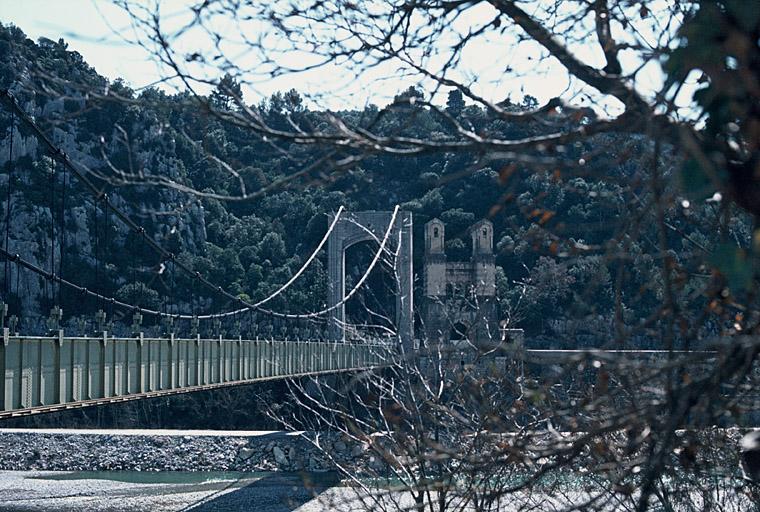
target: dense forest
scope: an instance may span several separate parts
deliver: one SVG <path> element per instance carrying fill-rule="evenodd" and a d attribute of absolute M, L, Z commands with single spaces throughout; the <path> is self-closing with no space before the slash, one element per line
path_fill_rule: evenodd
<path fill-rule="evenodd" d="M 327 226 L 327 215 L 343 205 L 350 210 L 391 210 L 396 204 L 414 213 L 415 273 L 422 273 L 423 224 L 436 216 L 446 223 L 449 260 L 469 258 L 468 226 L 484 217 L 494 222 L 498 293 L 502 315 L 511 327 L 523 328 L 534 342 L 563 346 L 596 343 L 598 333 L 610 333 L 616 316 L 629 326 L 636 324 L 662 300 L 661 276 L 655 264 L 658 237 L 649 211 L 638 208 L 650 193 L 651 143 L 636 136 L 604 133 L 558 148 L 568 165 L 538 170 L 509 155 L 499 157 L 461 152 L 408 156 L 371 155 L 338 174 L 315 168 L 279 184 L 282 179 L 324 156 L 319 148 L 263 139 L 215 114 L 237 107 L 233 99 L 240 87 L 228 76 L 209 99 L 215 110 L 200 110 L 189 94 L 169 94 L 153 87 L 136 91 L 121 80 L 105 80 L 62 40 L 30 41 L 18 27 L 0 25 L 0 88 L 7 88 L 74 160 L 87 168 L 112 199 L 141 221 L 152 238 L 229 292 L 256 301 L 286 282 L 319 242 Z M 146 307 L 173 311 L 215 312 L 235 306 L 209 294 L 163 261 L 134 234 L 106 215 L 89 193 L 47 157 L 30 133 L 17 123 L 12 136 L 8 109 L 0 113 L 2 189 L 8 188 L 12 209 L 3 196 L 3 227 L 10 222 L 9 248 L 50 269 L 52 241 L 66 249 L 52 258 L 64 277 L 89 288 Z M 510 140 L 533 136 L 566 125 L 582 126 L 596 115 L 593 110 L 556 108 L 535 121 L 509 123 L 465 102 L 460 92 L 452 91 L 442 112 L 408 100 L 425 94 L 412 86 L 388 106 L 371 106 L 339 114 L 359 126 L 371 124 L 376 133 L 410 134 L 431 140 L 445 139 L 451 128 L 445 116 L 452 116 L 475 132 Z M 699 202 L 685 200 L 666 211 L 674 260 L 684 267 L 727 242 L 747 247 L 752 227 L 743 215 L 701 197 Z M 105 305 L 78 299 L 63 289 L 58 297 L 40 279 L 9 269 L 3 284 L 12 312 L 31 325 L 60 299 L 66 319 L 73 326 Z M 290 90 L 249 106 L 271 126 L 320 126 L 331 113 L 305 103 L 298 91 Z M 318 309 L 325 301 L 325 259 L 319 257 L 293 288 L 270 305 L 273 309 L 296 313 Z M 686 187 L 685 197 L 700 197 L 700 183 L 678 183 L 677 163 L 666 148 L 660 163 L 667 188 Z M 378 271 L 358 300 L 387 306 L 389 280 Z M 144 183 L 116 186 L 120 169 L 136 169 L 147 177 Z M 363 272 L 368 257 L 360 250 L 349 259 L 349 282 Z M 247 190 L 267 192 L 246 201 L 224 201 L 207 196 L 240 194 L 242 179 Z M 538 106 L 528 90 L 524 97 L 501 104 L 515 113 Z M 149 181 L 159 174 L 201 194 L 189 193 Z M 80 86 L 116 93 L 121 101 L 100 101 Z M 623 229 L 634 217 L 642 228 L 635 238 Z M 648 344 L 645 328 L 628 341 L 643 346 Z M 348 313 L 361 322 L 362 307 L 352 306 Z M 627 259 L 607 257 L 624 246 Z"/>

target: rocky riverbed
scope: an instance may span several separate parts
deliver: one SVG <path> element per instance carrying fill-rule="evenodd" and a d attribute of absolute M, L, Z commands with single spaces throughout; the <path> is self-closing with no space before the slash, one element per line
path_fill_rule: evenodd
<path fill-rule="evenodd" d="M 25 471 L 33 470 L 64 471 L 294 471 L 322 472 L 335 469 L 335 463 L 353 467 L 376 467 L 378 462 L 366 445 L 356 444 L 337 434 L 327 433 L 319 435 L 320 449 L 308 442 L 300 432 L 141 431 L 33 430 L 1 429 L 0 434 L 0 470 Z"/>
<path fill-rule="evenodd" d="M 0 509 L 4 512 L 136 512 L 141 511 L 192 512 L 282 512 L 286 511 L 311 512 L 329 512 L 337 510 L 360 510 L 364 507 L 349 504 L 357 498 L 351 489 L 340 485 L 339 480 L 334 473 L 277 472 L 261 473 L 237 472 L 147 472 L 121 471 L 89 472 L 0 471 Z"/>

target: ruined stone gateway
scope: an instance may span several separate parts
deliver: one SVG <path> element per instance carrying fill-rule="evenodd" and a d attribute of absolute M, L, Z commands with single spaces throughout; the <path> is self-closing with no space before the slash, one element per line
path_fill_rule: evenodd
<path fill-rule="evenodd" d="M 495 258 L 493 252 L 493 224 L 485 218 L 468 228 L 472 241 L 472 253 L 469 261 L 448 261 L 445 251 L 445 227 L 443 222 L 435 217 L 425 225 L 424 301 L 423 308 L 423 323 L 424 343 L 428 345 L 443 343 L 464 343 L 481 344 L 500 340 L 498 305 L 496 301 L 495 270 Z"/>

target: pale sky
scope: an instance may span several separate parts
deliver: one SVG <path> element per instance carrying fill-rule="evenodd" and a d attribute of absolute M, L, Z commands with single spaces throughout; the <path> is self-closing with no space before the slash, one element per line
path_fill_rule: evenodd
<path fill-rule="evenodd" d="M 0 20 L 5 24 L 12 23 L 22 29 L 30 39 L 36 41 L 40 36 L 55 40 L 63 37 L 69 44 L 69 49 L 77 51 L 83 55 L 84 59 L 102 75 L 111 79 L 122 77 L 133 85 L 138 87 L 156 80 L 159 76 L 157 68 L 141 50 L 118 40 L 109 24 L 116 30 L 123 29 L 129 25 L 123 12 L 106 0 L 0 0 Z"/>
<path fill-rule="evenodd" d="M 160 70 L 143 49 L 124 42 L 117 34 L 121 33 L 128 38 L 132 37 L 128 16 L 108 0 L 0 0 L 0 21 L 17 25 L 33 40 L 43 37 L 56 40 L 62 37 L 69 43 L 69 49 L 78 51 L 96 71 L 110 79 L 123 78 L 134 88 L 138 89 L 155 82 L 161 77 Z M 572 103 L 589 105 L 580 93 L 580 85 L 570 82 L 564 70 L 556 61 L 550 60 L 536 66 L 541 49 L 536 44 L 520 46 L 520 55 L 508 55 L 510 66 L 514 66 L 519 78 L 504 74 L 504 69 L 495 69 L 495 55 L 503 57 L 510 49 L 508 41 L 493 39 L 467 49 L 463 59 L 464 65 L 460 79 L 468 81 L 477 93 L 492 101 L 501 101 L 507 96 L 519 102 L 526 93 L 535 96 L 541 104 L 556 96 L 571 98 Z M 395 68 L 387 65 L 357 79 L 337 66 L 327 67 L 315 72 L 292 74 L 273 80 L 266 75 L 251 80 L 252 84 L 244 92 L 246 102 L 253 103 L 276 92 L 293 88 L 303 93 L 322 93 L 318 107 L 332 108 L 359 107 L 367 103 L 386 104 L 399 92 L 416 83 L 413 79 L 400 77 Z M 650 66 L 637 75 L 637 89 L 649 92 L 655 90 L 663 78 L 657 66 Z M 494 14 L 485 4 L 469 10 L 464 23 L 489 21 Z M 184 11 L 193 0 L 168 0 L 160 4 L 167 14 Z M 573 50 L 589 63 L 596 66 L 601 56 L 582 46 Z M 199 50 L 208 50 L 202 38 L 191 37 L 181 43 L 183 52 L 197 43 Z M 610 115 L 616 115 L 615 99 L 608 103 L 597 102 L 597 107 Z M 443 89 L 434 101 L 443 102 L 448 91 Z M 431 90 L 430 84 L 421 83 L 425 90 Z M 171 86 L 161 85 L 169 91 L 176 91 Z M 596 92 L 585 90 L 586 95 Z"/>
<path fill-rule="evenodd" d="M 62 36 L 69 44 L 69 49 L 78 51 L 100 74 L 112 79 L 122 77 L 133 87 L 138 88 L 155 82 L 160 76 L 158 67 L 146 54 L 144 50 L 121 41 L 114 31 L 124 31 L 129 35 L 129 20 L 122 10 L 113 6 L 108 0 L 0 0 L 0 21 L 17 25 L 34 41 L 43 36 L 57 41 Z M 544 101 L 561 93 L 567 86 L 567 80 L 562 78 L 550 80 L 538 77 L 525 83 L 510 85 L 511 89 L 505 93 L 504 88 L 486 84 L 480 85 L 499 100 L 508 94 L 518 100 L 528 93 Z M 245 91 L 247 101 L 257 101 L 256 96 L 267 96 L 279 90 L 294 88 L 301 91 L 314 91 L 325 85 L 325 73 L 288 76 L 256 85 L 256 89 Z M 345 95 L 353 98 L 347 101 L 357 104 L 372 102 L 381 104 L 392 99 L 393 95 L 415 83 L 411 80 L 397 79 L 383 80 L 381 84 L 368 85 L 370 81 L 379 77 L 368 78 L 368 82 Z M 492 64 L 489 52 L 475 52 L 469 60 L 473 72 Z M 179 10 L 192 2 L 184 0 L 166 2 L 167 8 Z M 388 75 L 393 77 L 393 71 L 388 71 Z"/>

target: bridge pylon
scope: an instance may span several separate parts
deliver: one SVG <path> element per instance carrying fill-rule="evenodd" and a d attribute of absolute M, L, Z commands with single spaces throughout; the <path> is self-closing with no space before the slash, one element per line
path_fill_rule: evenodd
<path fill-rule="evenodd" d="M 381 211 L 343 212 L 328 240 L 328 289 L 327 306 L 331 308 L 328 330 L 329 339 L 337 341 L 345 341 L 345 252 L 351 246 L 364 241 L 383 241 L 390 225 L 386 248 L 394 257 L 395 279 L 397 283 L 396 306 L 396 325 L 398 340 L 405 350 L 413 350 L 414 343 L 413 290 L 413 271 L 412 267 L 413 245 L 412 233 L 413 223 L 412 213 L 399 210 L 394 217 L 393 212 Z M 335 215 L 331 215 L 328 220 L 328 225 L 332 224 Z"/>

